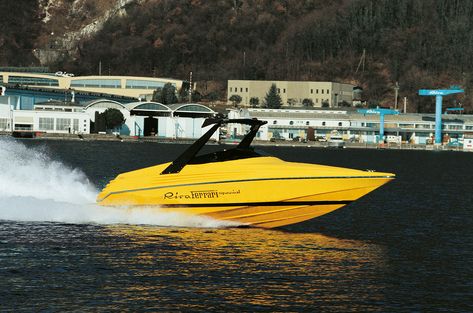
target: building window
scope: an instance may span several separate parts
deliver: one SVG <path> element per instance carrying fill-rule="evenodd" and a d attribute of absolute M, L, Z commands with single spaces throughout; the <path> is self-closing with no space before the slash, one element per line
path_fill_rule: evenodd
<path fill-rule="evenodd" d="M 26 131 L 33 130 L 33 125 L 31 124 L 16 124 L 15 122 L 14 127 L 14 129 L 17 130 L 24 130 Z"/>
<path fill-rule="evenodd" d="M 321 94 L 324 94 L 324 90 L 322 88 L 321 90 Z"/>
<path fill-rule="evenodd" d="M 129 89 L 152 89 L 163 88 L 165 84 L 165 82 L 159 81 L 137 80 L 128 80 L 127 78 L 126 83 L 126 88 Z M 120 88 L 121 84 L 120 80 L 114 82 L 114 84 L 111 82 L 107 88 Z M 115 86 L 117 87 L 110 87 L 111 84 Z M 173 86 L 176 87 L 176 84 L 172 83 Z M 106 87 L 105 86 L 102 82 L 102 87 Z"/>
<path fill-rule="evenodd" d="M 54 130 L 54 118 L 39 118 L 39 130 Z"/>
<path fill-rule="evenodd" d="M 78 132 L 79 130 L 79 119 L 73 119 L 73 131 Z"/>
<path fill-rule="evenodd" d="M 248 88 L 246 88 L 246 92 L 248 92 Z"/>
<path fill-rule="evenodd" d="M 273 125 L 276 125 L 277 123 L 277 121 L 275 119 L 273 122 Z"/>
<path fill-rule="evenodd" d="M 72 81 L 71 82 L 71 87 L 80 87 L 85 88 L 83 87 L 100 88 L 121 88 L 121 82 L 120 80 L 108 79 L 77 79 Z M 132 81 L 127 80 L 127 88 L 138 88 L 149 89 L 145 86 L 141 86 L 147 82 L 144 81 L 133 81 L 133 83 L 130 82 Z M 131 87 L 135 83 L 139 83 L 140 85 L 135 87 Z M 160 86 L 164 86 L 163 82 Z"/>
<path fill-rule="evenodd" d="M 6 130 L 8 128 L 9 130 L 9 119 L 5 118 L 0 118 L 0 129 L 2 130 Z"/>
<path fill-rule="evenodd" d="M 313 94 L 313 89 L 310 89 L 310 93 Z"/>
<path fill-rule="evenodd" d="M 307 125 L 309 125 L 310 124 L 308 120 L 307 122 L 304 123 Z"/>
<path fill-rule="evenodd" d="M 243 92 L 243 88 L 240 88 L 240 92 Z"/>
<path fill-rule="evenodd" d="M 322 122 L 322 126 L 326 126 L 326 122 Z"/>
<path fill-rule="evenodd" d="M 280 88 L 277 88 L 278 95 L 280 92 Z"/>
<path fill-rule="evenodd" d="M 340 122 L 339 121 L 338 126 L 342 126 L 342 122 Z"/>
<path fill-rule="evenodd" d="M 232 92 L 232 87 L 231 88 L 230 86 L 229 91 Z"/>
<path fill-rule="evenodd" d="M 292 121 L 290 121 L 289 124 L 292 125 L 295 123 Z"/>
<path fill-rule="evenodd" d="M 320 93 L 319 92 L 318 88 L 317 90 L 316 88 L 316 94 Z"/>
<path fill-rule="evenodd" d="M 57 118 L 56 121 L 56 130 L 68 130 L 71 126 L 70 119 L 68 118 Z"/>
<path fill-rule="evenodd" d="M 286 93 L 286 89 L 283 89 L 283 93 Z"/>
<path fill-rule="evenodd" d="M 327 94 L 329 94 L 329 89 L 327 89 Z"/>
<path fill-rule="evenodd" d="M 29 85 L 42 86 L 59 86 L 59 83 L 57 79 L 41 78 L 34 77 L 20 76 L 9 76 L 8 81 L 9 84 Z"/>

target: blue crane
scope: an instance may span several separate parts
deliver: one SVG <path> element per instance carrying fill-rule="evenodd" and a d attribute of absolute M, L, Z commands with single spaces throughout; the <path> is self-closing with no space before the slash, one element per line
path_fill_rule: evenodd
<path fill-rule="evenodd" d="M 380 116 L 380 126 L 378 142 L 380 140 L 384 141 L 384 116 L 387 115 L 396 115 L 400 113 L 398 112 L 400 111 L 383 108 L 376 107 L 378 108 L 368 109 L 361 109 L 358 110 L 357 109 L 358 113 L 365 114 L 379 114 Z"/>
<path fill-rule="evenodd" d="M 441 117 L 442 111 L 442 104 L 443 96 L 460 93 L 464 93 L 464 90 L 459 88 L 453 85 L 450 89 L 438 89 L 434 90 L 422 89 L 419 90 L 419 96 L 436 96 L 435 124 L 435 144 L 441 144 L 441 139 L 442 121 Z"/>

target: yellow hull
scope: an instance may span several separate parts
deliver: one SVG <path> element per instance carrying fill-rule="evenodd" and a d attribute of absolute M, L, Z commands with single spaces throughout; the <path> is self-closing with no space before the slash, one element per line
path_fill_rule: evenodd
<path fill-rule="evenodd" d="M 180 173 L 163 175 L 159 174 L 170 164 L 164 164 L 119 175 L 116 179 L 111 181 L 99 195 L 97 200 L 100 205 L 157 206 L 161 209 L 182 213 L 208 216 L 216 219 L 233 221 L 259 227 L 272 228 L 296 223 L 329 213 L 359 198 L 393 179 L 394 174 L 370 172 L 327 166 L 286 162 L 273 157 L 259 157 L 222 162 L 187 165 Z"/>

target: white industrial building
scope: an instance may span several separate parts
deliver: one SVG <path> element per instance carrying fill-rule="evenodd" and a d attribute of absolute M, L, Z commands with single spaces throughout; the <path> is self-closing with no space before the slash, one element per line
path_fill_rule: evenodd
<path fill-rule="evenodd" d="M 205 118 L 213 116 L 217 113 L 204 105 L 196 104 L 181 104 L 165 105 L 160 103 L 147 101 L 122 104 L 112 100 L 97 100 L 88 104 L 84 109 L 89 116 L 91 121 L 95 122 L 96 113 L 101 113 L 110 108 L 114 108 L 121 111 L 125 119 L 125 123 L 117 131 L 122 135 L 142 137 L 143 136 L 155 136 L 163 138 L 199 138 L 205 130 L 201 127 Z"/>
<path fill-rule="evenodd" d="M 54 102 L 35 105 L 35 110 L 19 110 L 19 99 L 15 97 L 0 96 L 0 131 L 16 132 L 35 132 L 58 133 L 67 133 L 86 134 L 90 132 L 90 125 L 89 116 L 84 112 L 82 107 L 73 105 L 67 105 Z"/>
<path fill-rule="evenodd" d="M 207 129 L 201 127 L 205 118 L 213 116 L 217 113 L 204 105 L 196 104 L 176 104 L 168 106 L 155 102 L 136 102 L 124 104 L 111 100 L 96 100 L 89 103 L 85 106 L 81 106 L 70 103 L 65 103 L 53 101 L 35 104 L 33 110 L 19 110 L 19 98 L 8 96 L 0 96 L 0 131 L 15 132 L 88 134 L 94 131 L 93 126 L 97 115 L 109 108 L 116 108 L 124 115 L 125 123 L 113 132 L 127 136 L 154 136 L 164 138 L 199 138 Z M 218 134 L 214 134 L 214 139 L 218 139 Z"/>
<path fill-rule="evenodd" d="M 269 140 L 275 136 L 289 140 L 297 137 L 306 139 L 311 136 L 329 141 L 333 133 L 347 141 L 366 143 L 375 143 L 379 142 L 380 119 L 379 115 L 363 114 L 359 113 L 355 110 L 329 109 L 306 110 L 302 109 L 272 109 L 250 108 L 248 109 L 233 109 L 229 111 L 229 118 L 256 118 L 267 121 L 267 124 L 262 126 L 256 138 L 260 140 Z M 399 143 L 404 142 L 414 144 L 427 144 L 432 143 L 435 131 L 435 114 L 400 114 L 385 116 L 385 140 Z M 443 139 L 446 144 L 463 144 L 463 139 L 473 134 L 473 115 L 445 115 L 441 116 L 443 121 Z M 242 134 L 246 130 L 236 125 L 228 125 L 228 133 L 233 136 Z"/>

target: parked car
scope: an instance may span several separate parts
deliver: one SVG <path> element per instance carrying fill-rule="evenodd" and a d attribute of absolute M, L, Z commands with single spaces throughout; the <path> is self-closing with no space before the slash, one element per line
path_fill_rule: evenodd
<path fill-rule="evenodd" d="M 342 136 L 337 135 L 333 135 L 330 138 L 329 142 L 328 140 L 328 147 L 339 148 L 343 148 L 345 147 L 345 143 L 342 137 Z"/>
<path fill-rule="evenodd" d="M 297 136 L 295 137 L 291 140 L 299 142 L 304 142 L 304 143 L 308 141 L 304 138 L 299 136 Z"/>
<path fill-rule="evenodd" d="M 270 141 L 272 142 L 281 141 L 285 141 L 285 138 L 284 137 L 274 136 L 272 137 L 271 137 Z"/>
<path fill-rule="evenodd" d="M 271 138 L 270 139 L 271 142 L 280 141 L 285 141 L 285 138 L 284 137 L 280 135 L 280 133 L 276 131 L 276 132 L 273 133 Z"/>

